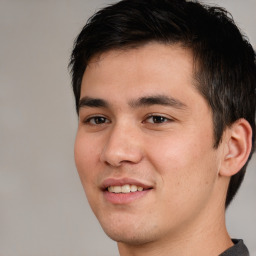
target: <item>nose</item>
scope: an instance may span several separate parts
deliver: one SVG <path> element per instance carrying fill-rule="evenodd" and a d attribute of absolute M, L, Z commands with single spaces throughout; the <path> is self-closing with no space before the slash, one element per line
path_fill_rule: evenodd
<path fill-rule="evenodd" d="M 105 144 L 101 153 L 100 160 L 105 163 L 114 167 L 120 166 L 124 163 L 129 163 L 134 164 L 138 163 L 142 160 L 143 156 L 142 147 L 142 140 L 141 135 L 137 127 L 137 129 L 130 126 L 128 127 L 125 125 L 116 125 L 109 133 Z"/>

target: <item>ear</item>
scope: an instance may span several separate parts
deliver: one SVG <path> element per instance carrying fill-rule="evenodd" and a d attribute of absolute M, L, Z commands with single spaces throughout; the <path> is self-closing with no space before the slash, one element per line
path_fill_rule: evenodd
<path fill-rule="evenodd" d="M 223 157 L 221 167 L 219 173 L 221 176 L 225 176 L 230 177 L 234 175 L 239 172 L 246 162 L 250 154 L 252 145 L 252 129 L 248 121 L 242 118 L 233 123 L 231 127 L 227 128 L 225 132 L 223 140 L 224 145 Z"/>

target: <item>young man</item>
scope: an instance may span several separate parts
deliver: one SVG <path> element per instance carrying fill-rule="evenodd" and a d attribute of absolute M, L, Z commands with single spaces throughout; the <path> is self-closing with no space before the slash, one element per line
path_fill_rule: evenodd
<path fill-rule="evenodd" d="M 256 77 L 255 54 L 250 44 L 245 40 L 224 9 L 203 6 L 196 2 L 187 2 L 183 0 L 125 0 L 101 10 L 92 17 L 81 31 L 75 43 L 70 63 L 79 122 L 75 146 L 75 158 L 78 171 L 90 205 L 106 234 L 118 243 L 120 256 L 137 255 L 198 255 L 250 255 L 242 240 L 231 240 L 225 227 L 225 210 L 236 193 L 242 181 L 248 161 L 252 154 L 255 142 L 255 115 Z"/>

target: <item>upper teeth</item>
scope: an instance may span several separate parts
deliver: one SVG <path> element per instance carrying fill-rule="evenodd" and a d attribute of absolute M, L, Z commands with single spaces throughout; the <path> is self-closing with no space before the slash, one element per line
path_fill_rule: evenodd
<path fill-rule="evenodd" d="M 108 191 L 110 192 L 117 193 L 127 193 L 139 191 L 143 191 L 143 188 L 135 185 L 130 185 L 126 184 L 128 185 L 118 186 L 112 186 L 108 187 Z"/>

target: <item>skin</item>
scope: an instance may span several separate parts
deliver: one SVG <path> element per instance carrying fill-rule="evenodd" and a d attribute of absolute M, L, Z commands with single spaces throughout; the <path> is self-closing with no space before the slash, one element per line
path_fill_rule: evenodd
<path fill-rule="evenodd" d="M 75 161 L 80 178 L 90 205 L 106 234 L 118 243 L 120 255 L 218 255 L 232 245 L 225 226 L 225 197 L 231 173 L 229 167 L 237 163 L 226 163 L 233 153 L 240 156 L 240 145 L 233 135 L 235 129 L 229 129 L 224 133 L 222 142 L 216 150 L 214 146 L 213 126 L 211 109 L 196 88 L 193 76 L 193 58 L 191 52 L 176 45 L 165 45 L 157 43 L 150 43 L 135 49 L 109 51 L 93 58 L 84 73 L 81 90 L 81 102 L 79 112 L 79 122 L 75 146 Z M 105 199 L 102 185 L 107 178 L 121 179 L 131 178 L 149 186 L 150 190 L 142 196 L 127 203 L 113 203 Z M 240 121 L 240 130 L 248 132 L 246 122 Z M 163 102 L 164 97 L 171 99 L 168 103 Z M 96 104 L 94 99 L 100 99 L 100 104 Z M 152 98 L 158 100 L 152 104 Z M 141 98 L 146 99 L 142 104 Z M 242 161 L 246 159 L 246 152 Z"/>

